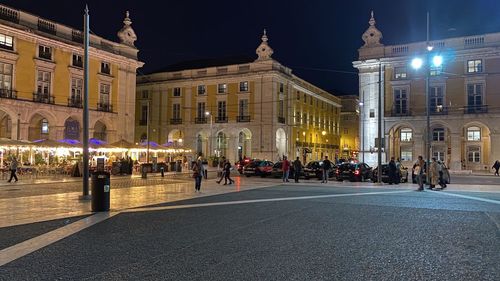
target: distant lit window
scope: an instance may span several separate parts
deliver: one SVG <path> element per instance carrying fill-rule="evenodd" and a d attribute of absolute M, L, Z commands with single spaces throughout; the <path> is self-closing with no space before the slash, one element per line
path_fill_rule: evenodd
<path fill-rule="evenodd" d="M 401 161 L 413 161 L 412 152 L 411 150 L 403 150 L 402 148 L 400 157 Z"/>
<path fill-rule="evenodd" d="M 483 72 L 483 66 L 482 61 L 481 59 L 477 59 L 475 60 L 468 60 L 467 63 L 467 73 L 479 73 Z"/>
<path fill-rule="evenodd" d="M 198 85 L 197 91 L 198 95 L 205 95 L 206 91 L 206 86 L 204 85 Z"/>
<path fill-rule="evenodd" d="M 49 124 L 47 119 L 42 119 L 41 124 L 41 134 L 48 134 L 49 132 Z"/>
<path fill-rule="evenodd" d="M 480 141 L 481 139 L 481 131 L 479 127 L 471 127 L 467 128 L 467 140 L 470 141 Z"/>
<path fill-rule="evenodd" d="M 407 78 L 407 74 L 406 67 L 395 67 L 394 70 L 394 78 L 397 79 L 405 79 Z"/>
<path fill-rule="evenodd" d="M 403 128 L 402 130 L 401 128 L 400 139 L 403 142 L 408 142 L 412 141 L 412 129 L 408 128 Z"/>
<path fill-rule="evenodd" d="M 475 163 L 480 163 L 481 161 L 481 148 L 478 146 L 468 146 L 467 148 L 468 162 Z"/>
<path fill-rule="evenodd" d="M 218 84 L 218 93 L 220 94 L 227 93 L 227 84 L 223 83 L 224 84 Z"/>
<path fill-rule="evenodd" d="M 248 81 L 242 81 L 241 83 L 240 81 L 239 88 L 240 92 L 247 92 L 249 90 L 249 86 Z"/>
<path fill-rule="evenodd" d="M 0 48 L 8 49 L 9 50 L 13 50 L 13 37 L 3 34 L 0 33 Z"/>

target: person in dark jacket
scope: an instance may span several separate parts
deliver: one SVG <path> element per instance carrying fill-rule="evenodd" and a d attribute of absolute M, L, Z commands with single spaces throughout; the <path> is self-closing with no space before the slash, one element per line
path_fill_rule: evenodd
<path fill-rule="evenodd" d="M 391 157 L 391 159 L 388 165 L 389 170 L 388 173 L 389 171 L 388 177 L 389 175 L 389 184 L 398 184 L 397 179 L 397 169 L 396 164 L 394 158 L 395 157 Z"/>
<path fill-rule="evenodd" d="M 492 167 L 494 170 L 495 168 L 495 175 L 498 176 L 499 176 L 500 162 L 499 160 L 496 160 Z"/>
<path fill-rule="evenodd" d="M 332 168 L 332 164 L 331 163 L 329 159 L 328 161 L 328 156 L 325 156 L 325 158 L 323 162 L 322 168 L 323 172 L 323 176 L 322 183 L 328 183 L 328 177 L 329 172 Z"/>
<path fill-rule="evenodd" d="M 293 161 L 293 165 L 294 177 L 295 183 L 299 183 L 300 171 L 301 173 L 302 168 L 302 164 L 299 157 L 298 156 L 294 162 Z"/>
<path fill-rule="evenodd" d="M 225 181 L 224 185 L 227 185 L 227 181 L 229 180 L 229 184 L 233 184 L 234 182 L 234 181 L 230 176 L 231 165 L 229 161 L 227 159 L 224 165 L 224 181 Z"/>
<path fill-rule="evenodd" d="M 10 175 L 10 180 L 9 178 L 8 182 L 11 182 L 14 177 L 16 183 L 18 180 L 16 173 L 18 168 L 18 162 L 16 157 L 12 157 L 12 158 L 9 169 L 10 169 L 11 174 Z"/>

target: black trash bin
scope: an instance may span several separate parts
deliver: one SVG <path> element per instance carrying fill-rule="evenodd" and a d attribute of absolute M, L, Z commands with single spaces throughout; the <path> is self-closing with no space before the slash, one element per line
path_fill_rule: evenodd
<path fill-rule="evenodd" d="M 110 173 L 102 171 L 97 171 L 92 174 L 91 181 L 91 196 L 92 194 L 91 207 L 93 212 L 98 212 L 109 211 L 110 207 Z"/>

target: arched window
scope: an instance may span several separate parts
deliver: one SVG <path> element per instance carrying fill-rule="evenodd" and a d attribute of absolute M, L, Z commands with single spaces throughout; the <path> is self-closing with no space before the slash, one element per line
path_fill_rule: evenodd
<path fill-rule="evenodd" d="M 400 140 L 403 142 L 408 142 L 412 141 L 412 129 L 408 128 L 402 128 L 400 134 Z"/>
<path fill-rule="evenodd" d="M 42 119 L 41 122 L 41 134 L 48 134 L 49 132 L 49 124 L 47 119 Z"/>
<path fill-rule="evenodd" d="M 476 126 L 467 128 L 467 140 L 470 141 L 480 141 L 481 139 L 481 131 L 479 127 L 474 127 Z"/>

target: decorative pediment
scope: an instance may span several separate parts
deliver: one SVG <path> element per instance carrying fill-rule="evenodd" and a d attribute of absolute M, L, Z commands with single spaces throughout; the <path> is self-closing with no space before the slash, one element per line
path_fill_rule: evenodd
<path fill-rule="evenodd" d="M 126 11 L 126 16 L 123 22 L 124 26 L 122 28 L 117 34 L 120 40 L 120 44 L 121 43 L 135 48 L 134 43 L 137 39 L 135 32 L 131 26 L 132 22 L 129 17 L 129 11 Z"/>
<path fill-rule="evenodd" d="M 384 45 L 380 42 L 383 37 L 381 32 L 375 26 L 376 22 L 374 18 L 374 14 L 372 10 L 371 14 L 371 18 L 369 22 L 369 26 L 367 30 L 363 33 L 362 38 L 365 43 L 363 47 L 369 47 L 382 46 Z"/>

